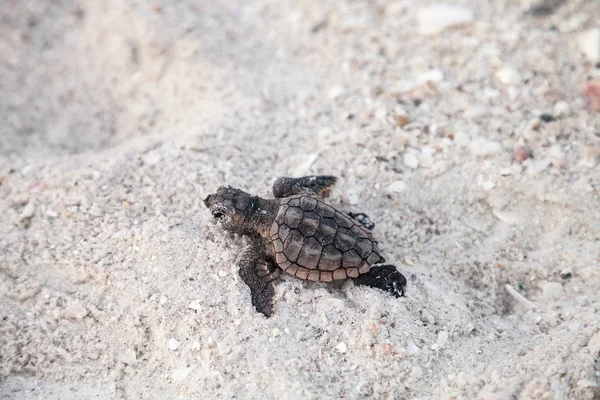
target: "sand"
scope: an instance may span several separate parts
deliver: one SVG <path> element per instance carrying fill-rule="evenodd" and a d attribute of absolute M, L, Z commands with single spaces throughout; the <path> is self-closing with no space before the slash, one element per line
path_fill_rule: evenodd
<path fill-rule="evenodd" d="M 582 87 L 587 80 L 600 78 L 600 69 L 580 51 L 578 37 L 582 31 L 600 25 L 599 2 L 571 0 L 548 15 L 524 14 L 525 3 L 504 0 L 462 2 L 461 22 L 438 32 L 419 17 L 431 2 L 391 1 L 164 1 L 160 2 L 8 0 L 0 12 L 0 361 L 0 399 L 166 399 L 170 398 L 307 399 L 592 399 L 600 397 L 600 167 L 593 151 L 600 145 L 600 114 L 587 109 Z M 365 212 L 377 223 L 374 233 L 386 258 L 408 277 L 407 296 L 401 300 L 351 282 L 328 286 L 283 276 L 277 285 L 275 314 L 270 320 L 255 312 L 235 264 L 248 239 L 223 233 L 201 201 L 224 183 L 267 197 L 275 177 L 331 173 L 343 178 L 331 203 L 346 211 Z"/>

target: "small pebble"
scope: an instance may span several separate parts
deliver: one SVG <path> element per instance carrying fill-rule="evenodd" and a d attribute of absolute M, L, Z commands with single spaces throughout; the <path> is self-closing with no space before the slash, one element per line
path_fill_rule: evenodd
<path fill-rule="evenodd" d="M 517 213 L 503 210 L 492 210 L 493 214 L 500 220 L 505 222 L 511 225 L 518 225 L 521 221 L 521 219 Z"/>
<path fill-rule="evenodd" d="M 142 161 L 145 165 L 152 166 L 153 166 L 159 163 L 161 157 L 159 153 L 155 152 L 151 152 L 146 154 L 142 157 Z"/>
<path fill-rule="evenodd" d="M 358 195 L 355 193 L 350 193 L 348 196 L 348 203 L 351 205 L 355 205 L 359 204 L 360 201 Z"/>
<path fill-rule="evenodd" d="M 591 162 L 595 161 L 596 157 L 600 156 L 600 146 L 585 146 L 583 149 L 583 159 L 586 161 Z"/>
<path fill-rule="evenodd" d="M 569 115 L 571 110 L 570 109 L 570 104 L 565 101 L 559 101 L 554 105 L 554 109 L 553 112 L 556 117 L 563 117 Z"/>
<path fill-rule="evenodd" d="M 200 342 L 196 341 L 194 341 L 191 346 L 191 349 L 195 351 L 196 351 L 200 350 L 201 346 Z"/>
<path fill-rule="evenodd" d="M 347 345 L 343 342 L 340 342 L 336 347 L 335 345 L 336 350 L 342 354 L 346 353 L 347 349 Z"/>
<path fill-rule="evenodd" d="M 188 305 L 188 308 L 195 310 L 199 310 L 201 307 L 201 302 L 200 300 L 196 300 L 192 302 Z"/>
<path fill-rule="evenodd" d="M 130 365 L 134 365 L 136 363 L 137 357 L 135 351 L 131 349 L 127 349 L 123 354 L 122 361 L 126 364 Z"/>
<path fill-rule="evenodd" d="M 448 341 L 448 332 L 446 331 L 440 331 L 438 334 L 437 340 L 436 343 L 440 349 L 446 348 L 445 347 Z"/>
<path fill-rule="evenodd" d="M 423 374 L 423 370 L 419 367 L 414 367 L 412 368 L 411 377 L 413 378 L 418 380 L 418 379 L 422 378 Z"/>
<path fill-rule="evenodd" d="M 600 59 L 600 28 L 596 27 L 588 30 L 580 34 L 578 38 L 579 49 L 589 60 L 596 61 Z"/>
<path fill-rule="evenodd" d="M 35 213 L 35 207 L 33 203 L 31 202 L 29 202 L 24 208 L 20 216 L 20 219 L 23 220 L 31 218 Z"/>
<path fill-rule="evenodd" d="M 589 81 L 584 84 L 584 93 L 586 97 L 588 110 L 597 112 L 600 111 L 600 81 Z"/>
<path fill-rule="evenodd" d="M 588 379 L 582 379 L 577 382 L 577 386 L 582 387 L 597 387 L 598 385 L 595 381 Z"/>
<path fill-rule="evenodd" d="M 519 73 L 515 69 L 508 67 L 504 67 L 496 72 L 496 78 L 502 83 L 506 85 L 517 85 L 521 82 L 521 78 Z"/>
<path fill-rule="evenodd" d="M 380 86 L 376 86 L 371 89 L 371 96 L 375 98 L 376 97 L 377 97 L 384 93 L 384 91 L 382 87 Z"/>
<path fill-rule="evenodd" d="M 435 4 L 419 10 L 418 14 L 419 32 L 424 35 L 429 35 L 436 34 L 443 31 L 448 28 L 471 23 L 474 19 L 474 13 L 472 9 L 464 6 L 446 4 L 440 3 L 442 4 Z"/>
<path fill-rule="evenodd" d="M 177 382 L 180 382 L 186 379 L 190 373 L 194 370 L 194 367 L 190 366 L 191 367 L 186 367 L 175 370 L 174 371 L 172 375 L 173 380 Z"/>
<path fill-rule="evenodd" d="M 514 150 L 512 157 L 513 161 L 518 163 L 520 164 L 532 156 L 532 153 L 530 149 L 524 146 L 521 146 Z"/>
<path fill-rule="evenodd" d="M 331 99 L 335 99 L 341 95 L 345 92 L 345 90 L 342 86 L 331 87 L 328 93 L 328 95 Z"/>
<path fill-rule="evenodd" d="M 444 80 L 444 72 L 438 69 L 433 69 L 422 73 L 417 76 L 417 81 L 421 84 L 428 82 L 438 83 Z"/>
<path fill-rule="evenodd" d="M 397 115 L 395 118 L 395 125 L 399 127 L 402 127 L 408 124 L 409 122 L 409 120 L 407 116 L 403 115 Z"/>
<path fill-rule="evenodd" d="M 434 160 L 431 154 L 425 153 L 421 153 L 419 156 L 419 166 L 423 168 L 430 168 L 433 166 Z"/>
<path fill-rule="evenodd" d="M 488 107 L 483 105 L 472 105 L 465 110 L 464 115 L 463 113 L 464 118 L 471 119 L 475 119 L 486 115 L 489 111 Z"/>
<path fill-rule="evenodd" d="M 47 216 L 51 218 L 57 218 L 59 214 L 55 211 L 53 210 L 47 210 L 46 213 Z"/>
<path fill-rule="evenodd" d="M 89 312 L 87 308 L 81 304 L 77 302 L 73 303 L 67 310 L 67 316 L 70 318 L 80 320 L 87 316 Z"/>
<path fill-rule="evenodd" d="M 540 174 L 542 172 L 549 167 L 552 163 L 550 159 L 541 159 L 543 160 L 534 161 L 528 164 L 528 168 L 527 170 L 529 174 L 534 175 Z"/>
<path fill-rule="evenodd" d="M 486 156 L 498 153 L 501 151 L 502 147 L 500 143 L 495 142 L 486 140 L 487 139 L 479 138 L 474 140 L 469 144 L 469 148 L 472 154 L 476 156 Z"/>
<path fill-rule="evenodd" d="M 419 164 L 419 160 L 415 154 L 411 153 L 405 153 L 403 159 L 404 164 L 410 168 L 414 169 L 418 168 Z"/>
<path fill-rule="evenodd" d="M 407 344 L 407 348 L 406 349 L 407 355 L 412 356 L 418 353 L 420 350 L 412 340 L 409 340 Z"/>
<path fill-rule="evenodd" d="M 549 298 L 557 298 L 561 296 L 563 292 L 563 288 L 561 283 L 557 282 L 546 282 L 543 287 L 543 293 L 544 297 Z"/>
<path fill-rule="evenodd" d="M 555 121 L 555 117 L 554 116 L 550 114 L 544 113 L 545 114 L 541 114 L 539 118 L 540 118 L 540 120 L 546 123 L 550 122 Z"/>
<path fill-rule="evenodd" d="M 278 328 L 274 328 L 272 332 L 272 336 L 274 337 L 278 337 L 280 336 L 281 332 Z"/>
<path fill-rule="evenodd" d="M 484 182 L 483 182 L 481 186 L 482 186 L 483 190 L 488 191 L 489 191 L 495 187 L 496 185 L 494 182 L 490 181 L 486 181 Z"/>
<path fill-rule="evenodd" d="M 179 347 L 181 343 L 177 340 L 175 338 L 171 338 L 168 340 L 167 347 L 170 350 L 175 350 Z"/>
<path fill-rule="evenodd" d="M 569 266 L 568 268 L 563 269 L 560 274 L 562 279 L 568 279 L 572 278 L 573 275 L 572 270 Z"/>
<path fill-rule="evenodd" d="M 393 183 L 388 187 L 388 191 L 392 192 L 399 193 L 403 192 L 406 188 L 406 183 L 400 180 Z"/>

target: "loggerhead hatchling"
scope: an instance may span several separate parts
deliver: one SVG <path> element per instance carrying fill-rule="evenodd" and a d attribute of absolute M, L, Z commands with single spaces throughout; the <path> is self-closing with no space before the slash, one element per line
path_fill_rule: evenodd
<path fill-rule="evenodd" d="M 375 226 L 365 214 L 344 213 L 325 203 L 322 198 L 328 197 L 338 178 L 331 176 L 307 176 L 300 178 L 277 178 L 273 186 L 274 199 L 265 199 L 229 186 L 220 186 L 216 193 L 206 197 L 204 203 L 226 230 L 253 237 L 253 244 L 241 257 L 239 265 L 241 279 L 250 287 L 252 303 L 256 309 L 267 317 L 271 316 L 274 293 L 274 280 L 278 278 L 281 270 L 300 279 L 325 282 L 353 278 L 356 284 L 378 288 L 399 297 L 404 295 L 405 277 L 392 265 L 380 265 L 385 262 L 370 231 Z"/>

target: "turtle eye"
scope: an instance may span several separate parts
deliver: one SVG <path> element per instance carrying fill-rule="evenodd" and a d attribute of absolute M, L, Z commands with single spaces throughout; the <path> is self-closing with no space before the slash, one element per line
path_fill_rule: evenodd
<path fill-rule="evenodd" d="M 218 211 L 214 211 L 213 213 L 213 217 L 216 219 L 220 219 L 224 216 L 223 215 L 222 213 Z"/>

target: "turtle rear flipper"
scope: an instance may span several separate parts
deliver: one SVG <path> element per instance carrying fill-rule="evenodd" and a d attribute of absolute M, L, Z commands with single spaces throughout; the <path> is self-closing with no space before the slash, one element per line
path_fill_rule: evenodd
<path fill-rule="evenodd" d="M 250 289 L 252 303 L 256 310 L 268 317 L 272 315 L 275 290 L 273 281 L 279 277 L 280 271 L 273 263 L 265 259 L 263 249 L 259 246 L 254 246 L 248 250 L 243 254 L 239 263 L 240 270 L 239 271 L 240 276 L 244 282 Z"/>
<path fill-rule="evenodd" d="M 404 296 L 407 281 L 403 274 L 398 271 L 394 265 L 381 265 L 373 267 L 368 273 L 361 275 L 354 279 L 355 284 L 376 288 L 390 293 L 396 297 Z"/>
<path fill-rule="evenodd" d="M 337 177 L 322 175 L 323 176 L 314 175 L 297 178 L 283 177 L 276 179 L 273 185 L 273 193 L 275 198 L 283 198 L 295 195 L 300 195 L 317 196 L 325 198 L 329 196 L 333 187 L 337 181 Z"/>
<path fill-rule="evenodd" d="M 348 215 L 352 218 L 358 222 L 364 227 L 369 230 L 373 230 L 375 226 L 375 224 L 366 213 L 357 213 L 349 212 Z"/>

